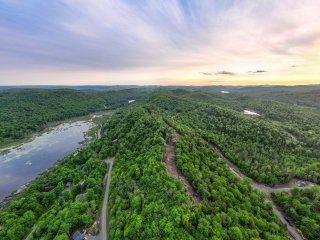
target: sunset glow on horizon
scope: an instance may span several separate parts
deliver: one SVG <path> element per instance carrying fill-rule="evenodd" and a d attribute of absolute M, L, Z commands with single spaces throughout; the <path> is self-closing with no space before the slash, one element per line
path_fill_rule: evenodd
<path fill-rule="evenodd" d="M 51 1 L 29 0 L 0 0 L 0 85 L 199 85 L 287 85 L 320 84 L 320 5 L 318 0 L 261 0 L 257 1 L 245 0 L 189 0 L 171 1 L 139 0 L 135 1 L 125 0 L 63 0 Z"/>

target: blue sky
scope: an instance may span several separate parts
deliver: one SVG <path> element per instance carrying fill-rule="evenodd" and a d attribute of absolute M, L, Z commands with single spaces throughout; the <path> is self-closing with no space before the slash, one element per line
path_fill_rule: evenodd
<path fill-rule="evenodd" d="M 260 0 L 256 1 L 242 0 L 166 0 L 159 1 L 149 0 L 59 0 L 54 1 L 32 0 L 0 0 L 0 85 L 59 84 L 189 84 L 197 85 L 226 84 L 292 84 L 315 83 L 319 80 L 319 53 L 320 28 L 318 27 L 320 6 L 316 0 L 299 1 L 295 0 Z"/>

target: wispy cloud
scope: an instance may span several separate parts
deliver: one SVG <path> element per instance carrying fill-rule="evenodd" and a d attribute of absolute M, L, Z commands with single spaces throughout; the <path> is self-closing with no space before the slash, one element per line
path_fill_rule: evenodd
<path fill-rule="evenodd" d="M 218 75 L 236 75 L 236 73 L 228 71 L 219 71 L 214 74 Z"/>
<path fill-rule="evenodd" d="M 213 74 L 209 72 L 200 72 L 200 74 L 207 76 L 211 76 Z"/>
<path fill-rule="evenodd" d="M 269 72 L 265 70 L 257 70 L 255 71 L 250 71 L 247 73 L 254 74 L 259 74 Z"/>
<path fill-rule="evenodd" d="M 84 0 L 30 1 L 0 0 L 0 72 L 8 78 L 0 80 L 0 84 L 7 84 L 11 81 L 21 82 L 21 72 L 30 73 L 27 79 L 32 80 L 39 71 L 55 72 L 70 83 L 77 83 L 76 79 L 70 80 L 70 73 L 78 76 L 81 72 L 85 72 L 84 76 L 100 76 L 90 81 L 107 84 L 109 78 L 124 84 L 134 80 L 138 83 L 156 83 L 158 78 L 174 79 L 192 78 L 199 83 L 199 71 L 203 77 L 217 74 L 232 77 L 235 72 L 245 73 L 253 69 L 270 69 L 270 73 L 289 65 L 304 62 L 305 65 L 311 57 L 314 64 L 320 60 L 310 49 L 314 49 L 320 39 L 319 17 L 320 5 L 317 0 L 281 0 L 256 1 L 246 0 L 189 0 L 184 1 L 172 0 L 143 0 L 139 1 L 117 0 Z M 212 73 L 206 69 L 229 69 L 231 70 Z"/>

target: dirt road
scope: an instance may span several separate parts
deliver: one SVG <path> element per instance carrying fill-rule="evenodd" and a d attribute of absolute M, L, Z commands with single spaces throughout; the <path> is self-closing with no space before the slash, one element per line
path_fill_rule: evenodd
<path fill-rule="evenodd" d="M 112 170 L 113 163 L 114 161 L 114 157 L 112 158 L 106 159 L 106 161 L 109 166 L 108 172 L 106 176 L 106 187 L 103 202 L 101 217 L 100 230 L 99 239 L 102 240 L 107 240 L 108 238 L 108 211 L 107 213 L 108 198 L 110 189 L 110 185 Z"/>
<path fill-rule="evenodd" d="M 170 175 L 174 176 L 179 179 L 182 180 L 184 187 L 194 203 L 197 204 L 201 202 L 202 201 L 199 195 L 193 187 L 188 180 L 177 166 L 176 161 L 176 141 L 180 139 L 181 137 L 182 136 L 175 132 L 172 141 L 167 147 L 165 155 L 164 160 L 166 164 L 167 170 Z"/>

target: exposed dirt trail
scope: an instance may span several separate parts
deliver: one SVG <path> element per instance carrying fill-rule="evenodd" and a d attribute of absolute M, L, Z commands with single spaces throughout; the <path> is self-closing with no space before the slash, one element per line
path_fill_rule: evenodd
<path fill-rule="evenodd" d="M 174 176 L 179 179 L 182 180 L 184 186 L 188 194 L 191 198 L 193 202 L 193 203 L 197 204 L 201 203 L 202 199 L 190 183 L 187 178 L 186 178 L 178 167 L 176 163 L 176 142 L 182 137 L 176 132 L 175 131 L 172 141 L 167 147 L 166 152 L 164 158 L 164 160 L 166 164 L 167 170 L 170 175 Z"/>
<path fill-rule="evenodd" d="M 251 183 L 252 187 L 259 190 L 264 192 L 268 194 L 269 199 L 268 200 L 271 204 L 274 212 L 279 218 L 281 222 L 287 226 L 288 233 L 293 239 L 298 240 L 304 240 L 306 239 L 293 224 L 287 221 L 285 215 L 272 199 L 270 194 L 273 192 L 285 191 L 289 191 L 295 187 L 297 187 L 300 189 L 304 189 L 319 185 L 306 181 L 300 180 L 295 178 L 287 183 L 283 184 L 279 184 L 273 187 L 253 181 L 253 179 Z M 226 158 L 219 148 L 215 145 L 211 143 L 208 144 L 215 150 L 219 157 L 220 157 L 224 160 L 229 167 L 232 172 L 240 179 L 248 178 L 242 172 L 227 158 Z M 299 186 L 298 184 L 302 185 L 304 186 Z"/>

